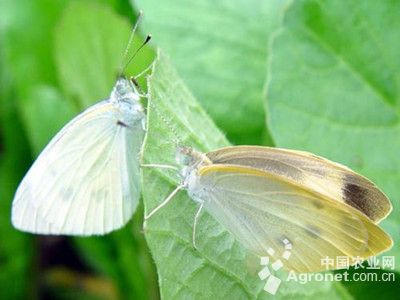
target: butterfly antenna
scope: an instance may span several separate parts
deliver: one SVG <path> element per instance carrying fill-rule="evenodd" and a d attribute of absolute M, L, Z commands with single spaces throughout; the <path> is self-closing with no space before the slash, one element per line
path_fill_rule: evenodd
<path fill-rule="evenodd" d="M 180 138 L 176 130 L 172 125 L 170 121 L 163 115 L 153 103 L 150 99 L 150 88 L 147 93 L 146 98 L 148 98 L 148 105 L 154 110 L 156 114 L 169 129 L 173 135 L 174 137 L 174 143 L 178 146 L 183 146 L 182 140 Z M 143 91 L 138 83 L 136 79 L 144 74 L 150 69 L 154 68 L 155 64 L 154 60 L 148 67 L 139 74 L 135 76 L 130 78 L 131 81 L 143 95 Z M 138 49 L 135 53 L 136 53 L 146 44 L 147 44 L 151 37 L 150 34 L 143 43 Z"/>
<path fill-rule="evenodd" d="M 151 100 L 150 94 L 150 90 L 147 92 L 149 93 L 148 102 L 149 106 L 154 110 L 156 114 L 168 128 L 170 130 L 174 137 L 174 142 L 176 146 L 183 146 L 183 145 L 182 141 L 173 125 L 172 124 L 158 109 L 153 103 Z"/>
<path fill-rule="evenodd" d="M 120 73 L 122 75 L 128 66 L 132 61 L 138 52 L 151 40 L 151 34 L 148 34 L 144 42 L 141 45 L 132 55 L 127 62 L 123 68 Z"/>
<path fill-rule="evenodd" d="M 123 53 L 121 63 L 119 67 L 119 70 L 118 75 L 121 76 L 126 68 L 127 64 L 124 64 L 124 62 L 129 52 L 129 50 L 132 44 L 133 40 L 135 34 L 139 24 L 140 24 L 142 18 L 143 12 L 144 11 L 140 10 L 136 19 L 135 25 L 133 27 L 127 44 Z"/>

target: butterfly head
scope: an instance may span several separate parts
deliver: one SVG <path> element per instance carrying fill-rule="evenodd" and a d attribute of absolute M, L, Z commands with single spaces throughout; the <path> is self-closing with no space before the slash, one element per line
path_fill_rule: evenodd
<path fill-rule="evenodd" d="M 192 175 L 196 174 L 198 169 L 202 166 L 207 165 L 212 163 L 204 153 L 197 151 L 190 147 L 184 146 L 178 146 L 176 153 L 176 160 L 178 164 L 182 167 L 180 174 L 184 182 L 188 180 Z"/>
<path fill-rule="evenodd" d="M 124 77 L 119 77 L 112 91 L 110 99 L 115 102 L 128 102 L 135 103 L 139 101 L 140 99 L 140 94 L 138 90 L 134 84 L 129 80 Z"/>
<path fill-rule="evenodd" d="M 189 166 L 193 164 L 194 162 L 195 158 L 193 154 L 195 150 L 194 151 L 191 147 L 183 146 L 178 146 L 176 150 L 176 160 L 179 165 L 185 166 Z"/>

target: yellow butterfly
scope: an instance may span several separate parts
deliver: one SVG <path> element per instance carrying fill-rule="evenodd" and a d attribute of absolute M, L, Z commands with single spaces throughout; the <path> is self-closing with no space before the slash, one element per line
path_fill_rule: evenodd
<path fill-rule="evenodd" d="M 334 258 L 341 256 L 368 258 L 389 249 L 393 243 L 389 235 L 376 225 L 389 214 L 392 209 L 391 203 L 380 189 L 366 178 L 344 166 L 306 152 L 255 146 L 237 146 L 219 149 L 205 154 L 188 147 L 178 147 L 178 161 L 182 166 L 181 172 L 182 182 L 159 206 L 146 216 L 146 220 L 170 201 L 179 190 L 186 189 L 190 198 L 199 204 L 199 209 L 196 215 L 193 230 L 193 240 L 194 246 L 197 220 L 203 208 L 235 236 L 242 245 L 260 256 L 266 255 L 269 248 L 276 249 L 273 258 L 279 259 L 283 253 L 282 240 L 288 240 L 292 245 L 291 258 L 283 265 L 286 269 L 298 272 L 311 272 L 326 271 L 326 266 L 321 264 L 321 260 L 327 257 Z"/>

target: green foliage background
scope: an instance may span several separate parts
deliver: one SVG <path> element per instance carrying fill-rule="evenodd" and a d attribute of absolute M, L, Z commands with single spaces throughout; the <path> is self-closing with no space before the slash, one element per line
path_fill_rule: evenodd
<path fill-rule="evenodd" d="M 251 267 L 255 260 L 212 218 L 205 216 L 200 222 L 199 251 L 192 249 L 190 237 L 195 206 L 184 193 L 151 220 L 143 231 L 142 224 L 143 206 L 139 208 L 132 221 L 123 229 L 105 237 L 73 238 L 39 237 L 18 232 L 10 225 L 10 210 L 13 194 L 24 173 L 47 142 L 66 122 L 84 108 L 109 95 L 138 8 L 145 12 L 140 37 L 150 31 L 153 35 L 152 47 L 145 48 L 128 68 L 127 74 L 133 75 L 144 69 L 156 56 L 155 48 L 159 46 L 163 52 L 157 56 L 153 75 L 149 79 L 152 100 L 184 142 L 205 151 L 228 144 L 264 144 L 310 151 L 347 165 L 376 182 L 392 200 L 394 211 L 382 224 L 395 240 L 394 248 L 386 254 L 400 257 L 399 241 L 400 137 L 399 119 L 400 87 L 400 1 L 271 0 L 199 1 L 114 0 L 84 1 L 55 0 L 0 0 L 0 295 L 0 299 L 44 298 L 119 299 L 191 299 L 229 298 L 240 299 L 268 298 Z M 390 299 L 400 292 L 396 283 L 370 282 L 312 283 L 304 285 L 283 283 L 278 298 Z M 173 136 L 170 129 L 150 107 L 148 120 L 149 132 L 145 154 L 146 162 L 160 163 L 173 161 Z M 172 189 L 177 179 L 173 174 L 146 170 L 143 174 L 145 210 L 150 210 Z M 397 282 L 400 264 L 395 271 Z M 135 46 L 141 42 L 137 36 Z"/>

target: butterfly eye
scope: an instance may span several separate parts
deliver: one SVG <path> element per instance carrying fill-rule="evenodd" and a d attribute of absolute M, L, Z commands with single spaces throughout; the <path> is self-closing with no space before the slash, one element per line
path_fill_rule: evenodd
<path fill-rule="evenodd" d="M 121 96 L 125 95 L 128 91 L 127 87 L 127 83 L 125 79 L 119 79 L 116 85 L 116 91 L 119 96 Z"/>
<path fill-rule="evenodd" d="M 178 147 L 176 151 L 176 160 L 178 164 L 187 166 L 193 163 L 192 149 L 189 147 Z"/>

